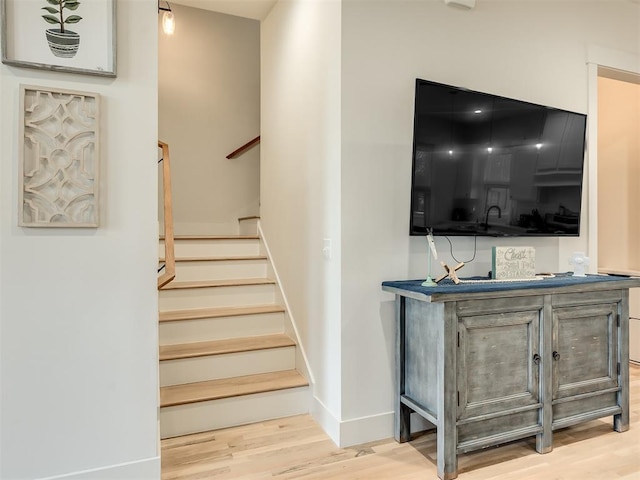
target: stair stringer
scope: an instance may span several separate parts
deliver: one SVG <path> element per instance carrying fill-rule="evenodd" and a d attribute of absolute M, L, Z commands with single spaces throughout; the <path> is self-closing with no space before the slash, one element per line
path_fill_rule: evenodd
<path fill-rule="evenodd" d="M 281 281 L 276 268 L 274 264 L 270 250 L 259 220 L 257 223 L 258 234 L 260 241 L 260 253 L 267 256 L 267 265 L 268 277 L 275 280 L 275 290 L 276 300 L 284 306 L 284 331 L 296 342 L 296 359 L 295 363 L 296 369 L 302 375 L 309 381 L 309 388 L 310 392 L 314 392 L 315 379 L 309 363 L 305 348 L 301 340 L 297 326 L 285 293 L 283 290 Z"/>

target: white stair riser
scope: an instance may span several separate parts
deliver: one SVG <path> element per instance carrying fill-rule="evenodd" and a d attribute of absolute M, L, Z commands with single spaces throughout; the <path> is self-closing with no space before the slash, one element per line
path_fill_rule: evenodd
<path fill-rule="evenodd" d="M 159 308 L 160 312 L 175 310 L 254 305 L 273 304 L 275 299 L 275 288 L 273 284 L 254 285 L 223 287 L 214 287 L 183 289 L 165 290 L 159 290 Z"/>
<path fill-rule="evenodd" d="M 165 322 L 161 322 L 159 328 L 159 340 L 161 345 L 186 343 L 233 338 L 247 336 L 267 335 L 284 332 L 284 312 L 277 313 L 246 315 Z"/>
<path fill-rule="evenodd" d="M 295 369 L 295 347 L 286 347 L 209 356 L 162 361 L 160 363 L 160 386 L 174 385 L 226 378 Z"/>
<path fill-rule="evenodd" d="M 310 409 L 310 396 L 308 387 L 301 387 L 292 389 L 256 394 L 161 408 L 160 414 L 161 438 L 166 438 L 257 422 L 278 418 L 308 413 Z"/>
<path fill-rule="evenodd" d="M 230 240 L 176 240 L 174 251 L 176 257 L 191 257 L 214 256 L 247 256 L 259 254 L 259 240 L 255 239 L 234 239 Z M 159 251 L 159 257 L 163 258 L 165 254 L 164 249 L 164 242 L 160 240 Z"/>
<path fill-rule="evenodd" d="M 267 274 L 267 267 L 266 260 L 242 260 L 228 261 L 200 261 L 176 262 L 176 276 L 175 281 L 189 281 L 212 280 L 234 279 L 245 278 L 266 278 Z"/>

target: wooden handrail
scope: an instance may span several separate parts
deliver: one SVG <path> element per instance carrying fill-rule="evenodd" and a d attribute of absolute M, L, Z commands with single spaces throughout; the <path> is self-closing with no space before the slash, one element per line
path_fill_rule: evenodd
<path fill-rule="evenodd" d="M 158 290 L 170 282 L 175 278 L 175 267 L 174 232 L 172 206 L 171 175 L 169 147 L 166 143 L 159 141 L 157 146 L 162 149 L 163 175 L 163 193 L 164 215 L 164 238 L 165 264 L 164 273 L 158 277 Z"/>
<path fill-rule="evenodd" d="M 227 159 L 232 159 L 238 156 L 255 145 L 260 142 L 260 136 L 256 137 L 226 156 Z"/>

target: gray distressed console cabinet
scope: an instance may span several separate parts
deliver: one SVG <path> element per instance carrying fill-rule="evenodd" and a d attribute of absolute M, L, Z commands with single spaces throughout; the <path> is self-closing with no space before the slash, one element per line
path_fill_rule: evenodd
<path fill-rule="evenodd" d="M 503 282 L 422 287 L 419 281 L 383 282 L 383 290 L 396 294 L 397 316 L 397 380 L 395 422 L 396 441 L 404 442 L 410 439 L 410 414 L 414 411 L 437 427 L 437 475 L 443 480 L 457 478 L 457 454 L 536 435 L 536 449 L 540 454 L 552 451 L 553 430 L 602 417 L 613 416 L 613 428 L 620 433 L 629 429 L 628 304 L 629 287 L 640 287 L 640 278 L 588 276 L 583 278 L 568 277 L 522 282 Z"/>

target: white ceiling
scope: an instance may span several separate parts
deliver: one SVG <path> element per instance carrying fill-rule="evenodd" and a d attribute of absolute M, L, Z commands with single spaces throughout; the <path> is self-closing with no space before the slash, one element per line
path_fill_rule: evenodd
<path fill-rule="evenodd" d="M 178 4 L 217 12 L 232 15 L 259 20 L 264 19 L 277 0 L 172 0 L 168 3 Z"/>
<path fill-rule="evenodd" d="M 273 6 L 278 0 L 172 0 L 170 3 L 178 4 L 217 12 L 232 15 L 259 20 L 263 20 L 269 12 Z M 640 4 L 640 0 L 627 0 L 633 3 Z"/>

